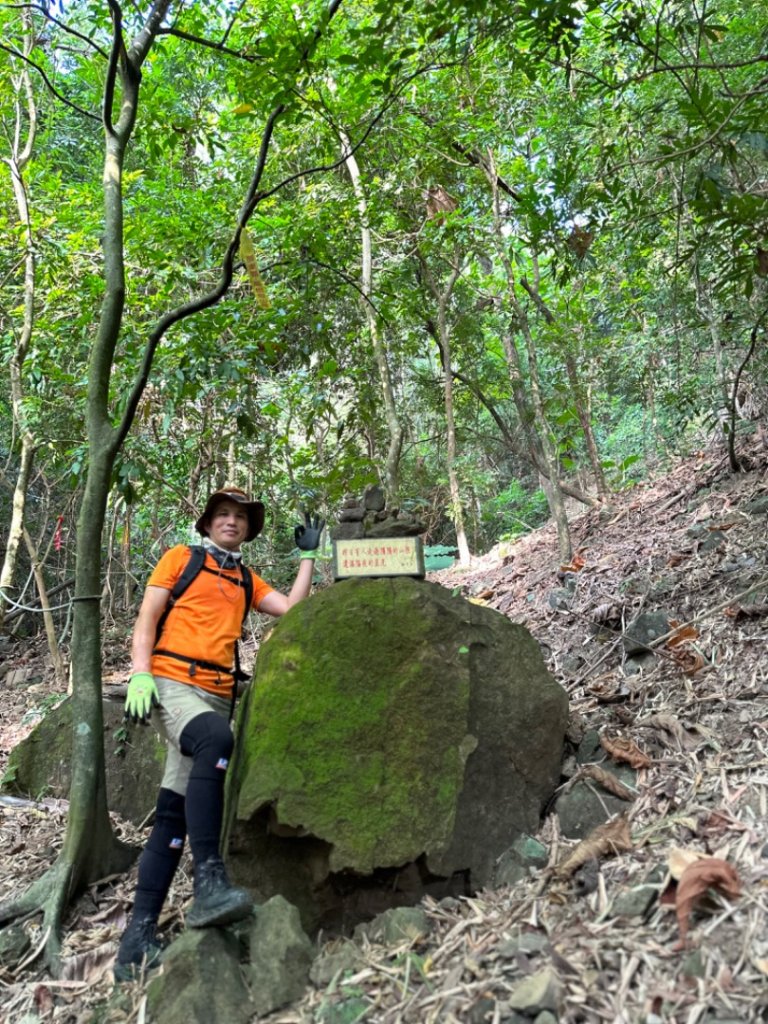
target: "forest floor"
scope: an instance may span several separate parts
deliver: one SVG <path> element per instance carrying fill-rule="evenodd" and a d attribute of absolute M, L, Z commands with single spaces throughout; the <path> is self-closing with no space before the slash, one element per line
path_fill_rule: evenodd
<path fill-rule="evenodd" d="M 365 945 L 363 968 L 325 988 L 309 987 L 304 1000 L 266 1018 L 273 1024 L 324 1022 L 519 1022 L 509 1000 L 522 975 L 535 973 L 557 991 L 558 1013 L 539 1016 L 539 1024 L 718 1024 L 768 1021 L 768 565 L 768 475 L 764 453 L 753 452 L 753 470 L 732 476 L 720 452 L 706 451 L 682 461 L 667 475 L 614 496 L 610 511 L 590 511 L 572 519 L 576 555 L 570 567 L 558 567 L 555 533 L 549 526 L 476 561 L 470 570 L 446 569 L 434 578 L 526 625 L 541 645 L 549 667 L 570 695 L 572 742 L 592 728 L 638 766 L 636 786 L 610 842 L 587 847 L 581 871 L 562 870 L 578 843 L 561 836 L 556 814 L 547 814 L 536 837 L 549 849 L 549 865 L 521 883 L 455 900 L 423 903 L 433 927 L 430 935 L 396 948 Z M 129 986 L 127 999 L 94 1017 L 112 989 L 111 965 L 130 904 L 135 871 L 93 885 L 66 918 L 64 976 L 52 980 L 38 964 L 43 938 L 35 921 L 28 923 L 33 945 L 19 968 L 0 968 L 0 1018 L 7 1022 L 144 1021 L 145 1003 L 140 985 Z M 0 804 L 0 899 L 19 891 L 51 862 L 63 839 L 67 806 L 60 800 Z M 26 642 L 5 653 L 6 665 L 30 669 L 34 684 L 12 689 L 2 686 L 0 748 L 4 753 L 27 732 L 54 694 L 39 646 Z M 663 609 L 676 623 L 676 634 L 657 648 L 654 665 L 640 674 L 628 675 L 621 633 L 640 612 Z M 167 933 L 180 929 L 191 888 L 186 860 L 162 922 Z M 646 881 L 655 888 L 640 917 L 617 914 L 618 901 Z M 673 876 L 696 856 L 714 859 L 713 875 L 701 874 L 676 892 Z M 112 678 L 127 675 L 127 643 L 113 649 Z M 524 932 L 544 937 L 540 952 L 522 952 L 514 939 Z M 552 602 L 569 576 L 577 585 L 570 599 Z M 141 842 L 139 830 L 115 820 L 122 837 Z M 572 785 L 577 766 L 571 757 L 562 786 Z"/>

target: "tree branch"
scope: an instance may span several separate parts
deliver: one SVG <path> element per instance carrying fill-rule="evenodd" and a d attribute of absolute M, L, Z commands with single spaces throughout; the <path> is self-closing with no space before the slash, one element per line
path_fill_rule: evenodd
<path fill-rule="evenodd" d="M 2 9 L 33 10 L 37 11 L 45 16 L 48 21 L 72 36 L 81 40 L 90 46 L 104 58 L 108 60 L 108 53 L 92 40 L 92 39 L 61 21 L 50 14 L 46 7 L 41 4 L 29 3 L 21 3 L 17 4 L 2 4 Z"/>
<path fill-rule="evenodd" d="M 264 58 L 259 55 L 253 54 L 248 54 L 229 48 L 222 42 L 214 42 L 173 27 L 168 27 L 160 30 L 159 35 L 168 35 L 180 38 L 195 45 L 214 50 L 215 51 L 251 63 Z"/>
<path fill-rule="evenodd" d="M 33 68 L 42 78 L 46 86 L 52 94 L 59 100 L 80 114 L 99 123 L 101 122 L 100 117 L 80 107 L 76 104 L 68 99 L 55 88 L 42 67 L 16 49 L 0 42 L 0 49 L 23 61 Z"/>

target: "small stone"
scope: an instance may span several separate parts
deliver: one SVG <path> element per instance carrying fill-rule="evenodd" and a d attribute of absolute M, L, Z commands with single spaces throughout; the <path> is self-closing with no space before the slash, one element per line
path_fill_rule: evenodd
<path fill-rule="evenodd" d="M 353 508 L 343 508 L 339 514 L 338 519 L 340 523 L 355 522 L 359 522 L 363 520 L 365 515 L 365 509 L 359 505 Z"/>
<path fill-rule="evenodd" d="M 496 1004 L 494 1000 L 489 998 L 480 998 L 470 1009 L 467 1016 L 467 1021 L 471 1024 L 485 1024 L 486 1021 L 492 1020 Z"/>
<path fill-rule="evenodd" d="M 364 490 L 363 501 L 363 507 L 367 510 L 379 512 L 385 509 L 385 495 L 383 489 L 377 485 L 370 485 Z"/>
<path fill-rule="evenodd" d="M 651 671 L 656 666 L 657 660 L 652 651 L 645 651 L 627 657 L 622 668 L 624 675 L 628 677 L 641 674 L 646 674 Z"/>
<path fill-rule="evenodd" d="M 320 954 L 313 962 L 310 969 L 310 979 L 315 986 L 323 988 L 330 984 L 333 979 L 347 970 L 354 970 L 360 962 L 360 952 L 352 942 L 345 941 L 340 948 L 328 953 Z"/>
<path fill-rule="evenodd" d="M 668 615 L 662 611 L 642 613 L 627 628 L 624 638 L 624 646 L 626 653 L 630 655 L 647 651 L 649 644 L 670 631 L 670 624 Z"/>
<path fill-rule="evenodd" d="M 642 885 L 619 894 L 614 901 L 611 909 L 613 917 L 642 917 L 650 908 L 658 896 L 658 890 L 650 885 Z"/>
<path fill-rule="evenodd" d="M 510 1007 L 533 1016 L 544 1010 L 557 1012 L 561 1003 L 563 986 L 558 976 L 551 967 L 547 967 L 526 978 L 516 985 L 509 998 Z"/>
<path fill-rule="evenodd" d="M 346 522 L 336 525 L 331 529 L 330 534 L 332 540 L 352 540 L 363 539 L 365 534 L 362 522 Z"/>
<path fill-rule="evenodd" d="M 749 502 L 746 506 L 747 511 L 752 514 L 763 514 L 768 512 L 768 495 L 761 495 Z"/>
<path fill-rule="evenodd" d="M 370 941 L 393 945 L 406 940 L 413 941 L 430 933 L 431 925 L 426 913 L 419 907 L 397 907 L 385 911 L 369 922 L 358 926 L 354 932 L 355 938 L 366 936 Z"/>
<path fill-rule="evenodd" d="M 567 611 L 570 607 L 573 595 L 570 591 L 564 588 L 558 588 L 549 593 L 547 600 L 550 607 L 557 611 Z"/>
<path fill-rule="evenodd" d="M 699 548 L 699 553 L 705 553 L 717 550 L 727 542 L 727 537 L 722 531 L 714 530 L 709 533 L 709 535 Z"/>
<path fill-rule="evenodd" d="M 534 1024 L 558 1024 L 558 1019 L 550 1010 L 544 1010 L 535 1017 Z"/>
<path fill-rule="evenodd" d="M 521 953 L 530 956 L 536 955 L 549 949 L 549 940 L 547 936 L 536 932 L 527 932 L 503 941 L 497 948 L 498 955 L 504 959 L 512 959 Z"/>
<path fill-rule="evenodd" d="M 696 950 L 688 955 L 683 962 L 681 969 L 683 975 L 690 978 L 703 978 L 705 974 L 705 967 L 702 955 L 700 950 Z"/>

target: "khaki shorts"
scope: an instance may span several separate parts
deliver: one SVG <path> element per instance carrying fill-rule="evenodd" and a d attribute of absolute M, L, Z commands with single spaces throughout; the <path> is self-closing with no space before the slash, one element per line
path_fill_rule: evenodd
<path fill-rule="evenodd" d="M 162 707 L 153 710 L 153 721 L 166 740 L 167 754 L 164 775 L 160 786 L 183 796 L 185 795 L 193 760 L 180 752 L 180 737 L 185 727 L 199 715 L 213 711 L 229 720 L 231 700 L 222 698 L 189 684 L 183 683 L 160 676 L 154 676 Z"/>

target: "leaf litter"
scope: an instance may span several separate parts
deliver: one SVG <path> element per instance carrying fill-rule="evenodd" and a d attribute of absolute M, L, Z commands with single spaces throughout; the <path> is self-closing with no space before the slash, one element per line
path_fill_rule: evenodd
<path fill-rule="evenodd" d="M 433 930 L 394 947 L 361 940 L 359 966 L 307 991 L 303 999 L 263 1019 L 271 1024 L 342 1024 L 356 1020 L 387 1024 L 497 1024 L 518 1019 L 521 985 L 536 983 L 558 1024 L 752 1024 L 768 1019 L 768 674 L 762 618 L 768 602 L 768 538 L 764 517 L 740 512 L 764 486 L 765 464 L 734 478 L 716 452 L 702 452 L 680 463 L 668 476 L 613 497 L 613 514 L 572 511 L 575 558 L 566 568 L 578 578 L 568 609 L 552 609 L 547 597 L 558 584 L 555 530 L 548 526 L 518 541 L 510 553 L 494 551 L 476 561 L 469 572 L 447 569 L 432 577 L 488 604 L 530 629 L 571 701 L 569 741 L 575 747 L 590 729 L 644 761 L 626 794 L 626 810 L 580 843 L 561 835 L 557 815 L 548 810 L 535 836 L 549 850 L 549 864 L 515 885 L 483 890 L 470 897 L 422 901 Z M 34 958 L 18 973 L 0 967 L 3 1019 L 12 1024 L 31 1014 L 47 1021 L 89 1022 L 112 991 L 108 949 L 114 953 L 132 898 L 135 870 L 91 889 L 69 911 L 63 949 L 70 977 L 51 981 Z M 0 803 L 0 899 L 38 876 L 61 845 L 65 819 L 59 806 Z M 654 663 L 628 676 L 621 629 L 643 611 L 664 609 L 687 635 L 679 644 L 659 643 Z M 146 1019 L 146 1003 L 139 985 L 129 987 L 103 1018 L 114 1024 Z M 18 694 L 18 706 L 6 700 L 0 720 L 0 752 L 19 740 L 30 698 Z M 727 541 L 714 552 L 695 551 L 687 530 L 696 524 L 722 524 L 727 516 Z M 186 859 L 163 920 L 171 936 L 180 929 L 190 867 Z M 115 829 L 124 840 L 142 843 L 145 833 L 115 818 Z M 675 649 L 697 652 L 693 674 L 671 656 Z M 591 764 L 584 778 L 603 789 L 605 768 Z M 42 937 L 37 922 L 27 922 L 33 952 Z M 642 894 L 634 913 L 626 898 Z M 321 937 L 321 945 L 332 951 L 335 939 Z M 35 659 L 28 641 L 20 655 Z"/>

